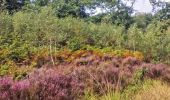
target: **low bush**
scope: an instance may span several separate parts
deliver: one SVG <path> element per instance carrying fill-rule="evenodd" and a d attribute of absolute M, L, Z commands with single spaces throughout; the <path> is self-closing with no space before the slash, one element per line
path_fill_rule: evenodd
<path fill-rule="evenodd" d="M 74 77 L 69 76 L 60 74 L 55 72 L 51 70 L 38 70 L 40 71 L 36 71 L 30 74 L 29 78 L 24 79 L 19 81 L 15 81 L 11 79 L 13 78 L 0 78 L 0 95 L 1 95 L 0 99 L 3 100 L 8 100 L 6 99 L 13 100 L 35 100 L 39 99 L 44 100 L 71 100 L 69 99 L 73 100 L 77 98 L 82 94 L 84 90 L 83 83 L 78 82 Z"/>
<path fill-rule="evenodd" d="M 153 79 L 162 80 L 165 82 L 169 82 L 170 78 L 169 76 L 170 72 L 167 65 L 161 64 L 157 64 L 145 63 L 139 59 L 131 57 L 125 57 L 127 58 L 119 57 L 112 57 L 106 56 L 103 58 L 96 56 L 91 52 L 77 51 L 75 58 L 71 63 L 61 63 L 52 67 L 45 65 L 41 69 L 36 69 L 32 72 L 25 74 L 24 71 L 18 71 L 18 73 L 14 73 L 16 77 L 14 79 L 2 77 L 1 79 L 0 86 L 1 91 L 0 92 L 2 100 L 7 100 L 3 98 L 15 99 L 18 100 L 18 99 L 27 100 L 28 98 L 32 100 L 42 99 L 43 100 L 51 100 L 55 99 L 62 100 L 69 100 L 80 99 L 82 96 L 87 95 L 85 91 L 87 89 L 93 93 L 98 95 L 99 97 L 106 98 L 119 98 L 119 91 L 120 93 L 127 89 L 131 92 L 128 92 L 134 94 L 140 89 L 142 84 L 145 79 Z M 24 84 L 28 84 L 29 89 L 23 87 Z M 12 89 L 17 86 L 15 91 Z M 97 59 L 93 59 L 93 57 L 98 57 Z M 2 83 L 6 81 L 8 83 Z M 118 94 L 113 94 L 117 92 Z M 19 88 L 19 90 L 16 89 Z"/>

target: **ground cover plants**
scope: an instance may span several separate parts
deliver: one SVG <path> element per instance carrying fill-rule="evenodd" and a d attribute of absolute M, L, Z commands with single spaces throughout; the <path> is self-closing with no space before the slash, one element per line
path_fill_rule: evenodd
<path fill-rule="evenodd" d="M 128 98 L 129 92 L 134 94 L 139 92 L 136 92 L 141 89 L 146 80 L 160 80 L 165 82 L 169 82 L 170 78 L 170 70 L 168 66 L 164 64 L 158 64 L 146 63 L 143 61 L 143 57 L 140 52 L 135 52 L 124 50 L 126 51 L 116 51 L 112 52 L 106 51 L 109 53 L 102 53 L 102 49 L 100 52 L 96 50 L 95 51 L 91 50 L 79 50 L 77 51 L 63 50 L 57 52 L 56 56 L 53 56 L 55 64 L 54 66 L 52 62 L 50 57 L 46 56 L 44 59 L 40 58 L 41 62 L 36 63 L 42 63 L 41 68 L 38 69 L 33 67 L 39 67 L 37 66 L 32 66 L 31 72 L 27 71 L 17 74 L 15 71 L 14 75 L 6 74 L 1 77 L 0 87 L 1 91 L 1 99 L 3 100 L 7 99 L 18 100 L 26 100 L 28 99 L 35 100 L 39 99 L 46 100 L 46 99 L 51 100 L 55 99 L 58 100 L 83 99 L 92 98 L 87 95 L 97 95 L 95 99 L 102 98 L 108 100 L 112 100 L 112 98 L 123 99 L 126 97 Z M 28 68 L 23 65 L 25 69 L 29 69 Z M 9 70 L 4 68 L 5 72 Z M 137 55 L 133 55 L 138 53 L 138 57 Z"/>

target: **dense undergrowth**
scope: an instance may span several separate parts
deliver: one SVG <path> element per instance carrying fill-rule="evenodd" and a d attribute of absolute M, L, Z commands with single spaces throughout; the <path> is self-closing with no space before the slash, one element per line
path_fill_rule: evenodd
<path fill-rule="evenodd" d="M 44 7 L 40 10 L 38 14 L 34 12 L 26 12 L 22 11 L 16 13 L 12 16 L 5 13 L 5 12 L 0 14 L 0 47 L 1 51 L 0 52 L 1 56 L 0 57 L 1 61 L 7 59 L 18 61 L 26 57 L 32 52 L 36 49 L 44 46 L 49 48 L 50 52 L 52 52 L 59 48 L 64 48 L 66 47 L 72 50 L 77 50 L 82 48 L 87 45 L 88 45 L 100 48 L 110 47 L 110 48 L 119 50 L 120 49 L 126 49 L 134 51 L 138 51 L 142 52 L 147 60 L 160 61 L 168 63 L 169 62 L 170 46 L 170 31 L 168 26 L 169 24 L 169 20 L 163 22 L 159 21 L 155 21 L 151 22 L 145 30 L 138 28 L 135 24 L 131 26 L 128 30 L 125 30 L 123 26 L 118 26 L 106 23 L 95 24 L 91 22 L 86 22 L 81 19 L 68 17 L 63 19 L 60 19 L 55 16 L 52 9 Z"/>
<path fill-rule="evenodd" d="M 50 7 L 41 7 L 41 9 L 33 11 L 20 11 L 16 12 L 11 15 L 6 12 L 7 11 L 0 12 L 0 100 L 162 100 L 168 100 L 170 97 L 165 91 L 170 91 L 169 87 L 170 77 L 170 70 L 169 66 L 170 62 L 170 20 L 158 21 L 154 20 L 148 24 L 147 28 L 139 28 L 136 22 L 127 29 L 120 25 L 114 25 L 108 22 L 94 23 L 82 19 L 70 17 L 60 18 L 56 17 L 54 10 Z M 159 92 L 156 88 L 160 89 Z"/>
<path fill-rule="evenodd" d="M 142 91 L 143 87 L 147 81 L 145 80 L 160 80 L 166 82 L 170 82 L 170 70 L 168 66 L 164 64 L 156 64 L 148 63 L 144 62 L 144 59 L 142 53 L 136 51 L 122 50 L 100 49 L 91 50 L 91 48 L 87 49 L 85 50 L 81 50 L 73 51 L 66 49 L 53 53 L 52 57 L 44 52 L 42 52 L 44 56 L 38 54 L 33 58 L 32 58 L 26 63 L 22 63 L 19 65 L 15 64 L 17 69 L 14 70 L 14 66 L 8 67 L 1 67 L 2 69 L 1 75 L 3 75 L 0 79 L 0 96 L 2 100 L 10 99 L 8 100 L 64 100 L 85 99 L 85 100 L 102 98 L 105 100 L 113 100 L 130 99 L 139 98 L 140 96 L 138 93 L 140 89 Z M 150 84 L 154 81 L 149 81 L 147 85 L 152 88 Z M 4 70 L 6 72 L 4 75 Z M 24 67 L 24 70 L 21 68 Z M 137 94 L 135 98 L 135 94 Z M 9 72 L 13 71 L 15 72 Z"/>

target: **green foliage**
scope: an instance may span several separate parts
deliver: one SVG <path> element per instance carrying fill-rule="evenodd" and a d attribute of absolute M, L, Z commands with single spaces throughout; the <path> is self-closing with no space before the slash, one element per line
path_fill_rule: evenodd
<path fill-rule="evenodd" d="M 10 14 L 12 14 L 14 11 L 17 11 L 20 10 L 22 8 L 22 6 L 24 6 L 25 3 L 25 0 L 4 0 L 5 6 L 6 9 L 9 11 Z M 26 0 L 26 1 L 28 1 Z"/>
<path fill-rule="evenodd" d="M 137 93 L 137 92 L 143 88 L 143 86 L 147 85 L 151 83 L 151 80 L 144 81 L 144 76 L 147 70 L 148 69 L 143 69 L 145 68 L 137 70 L 135 74 L 134 73 L 133 82 L 130 84 L 129 85 L 124 91 L 123 90 L 124 94 L 123 93 L 124 97 L 129 98 L 129 97 L 133 97 L 133 95 Z"/>
<path fill-rule="evenodd" d="M 98 95 L 90 91 L 85 91 L 85 95 L 81 98 L 84 100 L 124 100 L 122 99 L 121 98 L 121 93 L 117 93 L 113 91 L 109 91 L 109 92 L 101 96 Z"/>
<path fill-rule="evenodd" d="M 155 20 L 149 23 L 150 17 L 145 18 L 142 20 L 146 19 L 146 23 L 140 26 L 140 22 L 132 24 L 128 30 L 125 26 L 118 26 L 115 24 L 108 23 L 103 20 L 102 19 L 101 23 L 96 24 L 89 22 L 87 22 L 81 19 L 70 17 L 66 17 L 62 19 L 58 18 L 54 10 L 51 6 L 45 6 L 39 8 L 38 12 L 32 11 L 21 11 L 17 12 L 12 15 L 9 15 L 4 12 L 0 13 L 0 44 L 1 42 L 0 49 L 0 57 L 1 61 L 4 60 L 12 60 L 19 63 L 21 59 L 22 60 L 29 58 L 29 54 L 32 52 L 33 48 L 48 47 L 51 52 L 55 50 L 67 47 L 73 50 L 77 50 L 82 48 L 86 45 L 95 46 L 93 47 L 103 48 L 110 47 L 117 50 L 120 49 L 128 49 L 143 52 L 148 60 L 163 61 L 168 60 L 170 51 L 170 38 L 169 40 L 170 35 L 168 29 L 169 25 L 168 21 L 157 21 Z M 142 26 L 146 29 L 141 29 Z"/>
<path fill-rule="evenodd" d="M 98 100 L 97 95 L 96 95 L 92 92 L 90 90 L 86 90 L 84 96 L 81 98 L 84 100 Z"/>
<path fill-rule="evenodd" d="M 151 14 L 139 14 L 133 17 L 134 22 L 137 26 L 137 27 L 142 29 L 144 32 L 145 30 L 150 23 L 151 23 L 153 19 L 153 15 Z"/>
<path fill-rule="evenodd" d="M 89 27 L 91 35 L 90 33 L 90 35 L 94 41 L 94 44 L 100 48 L 111 46 L 117 48 L 115 47 L 121 48 L 121 47 L 123 44 L 124 36 L 123 31 L 123 27 L 115 26 L 110 25 L 112 24 L 107 24 L 103 23 L 99 25 L 95 25 L 93 24 Z"/>
<path fill-rule="evenodd" d="M 51 1 L 47 0 L 36 0 L 32 2 L 34 3 L 33 4 L 37 7 L 47 6 L 51 6 L 54 10 L 56 15 L 60 18 L 62 18 L 70 16 L 84 18 L 88 16 L 88 15 L 85 11 L 85 6 L 89 4 L 90 2 L 90 0 L 83 0 L 79 1 L 75 0 L 55 0 Z"/>
<path fill-rule="evenodd" d="M 112 91 L 110 92 L 105 95 L 101 97 L 101 100 L 121 100 L 121 94 L 120 93 L 116 93 Z"/>
<path fill-rule="evenodd" d="M 168 51 L 169 53 L 169 42 L 170 44 L 169 37 L 170 39 L 169 33 L 165 31 L 167 29 L 164 29 L 164 25 L 166 25 L 166 23 L 158 22 L 160 21 L 156 21 L 154 22 L 149 24 L 144 33 L 141 29 L 138 29 L 136 25 L 133 26 L 129 29 L 127 37 L 128 37 L 128 41 L 127 44 L 129 49 L 131 49 L 141 51 L 145 54 L 146 54 L 146 58 L 153 59 L 157 61 L 163 60 L 165 58 L 169 58 Z"/>
<path fill-rule="evenodd" d="M 127 41 L 128 48 L 133 49 L 135 52 L 135 50 L 139 50 L 143 48 L 144 45 L 142 43 L 143 41 L 144 43 L 143 38 L 145 38 L 143 33 L 142 30 L 137 28 L 137 25 L 134 25 L 130 27 L 128 31 L 127 37 L 128 43 Z"/>
<path fill-rule="evenodd" d="M 81 39 L 79 37 L 75 37 L 73 38 L 69 41 L 67 43 L 68 45 L 67 46 L 72 50 L 78 50 L 83 47 L 81 46 L 83 45 Z"/>
<path fill-rule="evenodd" d="M 0 17 L 1 15 L 0 20 L 0 37 L 4 36 L 4 38 L 6 34 L 7 35 L 11 32 L 13 28 L 12 27 L 12 19 L 10 15 L 9 15 L 4 11 L 5 12 L 0 12 Z M 2 34 L 3 34 L 3 35 L 2 36 Z"/>
<path fill-rule="evenodd" d="M 8 74 L 9 73 L 8 69 L 9 71 L 9 66 L 7 65 L 1 65 L 0 68 L 0 76 L 3 76 Z"/>
<path fill-rule="evenodd" d="M 17 80 L 18 80 L 22 79 L 27 76 L 27 73 L 23 71 L 16 71 L 14 74 L 13 78 Z"/>

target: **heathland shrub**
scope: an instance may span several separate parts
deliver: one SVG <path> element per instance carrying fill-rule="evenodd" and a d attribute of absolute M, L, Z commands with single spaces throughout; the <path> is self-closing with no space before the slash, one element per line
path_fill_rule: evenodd
<path fill-rule="evenodd" d="M 30 76 L 25 79 L 19 81 L 15 81 L 11 79 L 13 78 L 0 78 L 0 95 L 1 95 L 0 99 L 3 100 L 8 100 L 6 99 L 13 100 L 35 100 L 39 99 L 44 100 L 73 100 L 77 98 L 82 94 L 84 90 L 83 83 L 79 82 L 73 77 L 67 75 L 63 75 L 55 72 L 56 71 L 49 70 L 43 69 L 45 70 L 39 70 L 34 72 L 30 74 Z"/>
<path fill-rule="evenodd" d="M 55 70 L 51 70 L 41 69 L 43 70 L 36 71 L 31 74 L 30 73 L 29 79 L 35 89 L 34 93 L 34 98 L 37 98 L 45 100 L 55 100 L 53 99 L 62 100 L 66 100 L 75 99 L 81 95 L 83 94 L 84 88 L 83 83 L 80 82 L 73 77 L 68 75 L 63 75 L 58 72 L 54 71 Z M 40 95 L 37 95 L 38 94 Z"/>
<path fill-rule="evenodd" d="M 100 96 L 104 95 L 109 96 L 113 96 L 113 98 L 118 96 L 110 94 L 106 95 L 111 91 L 116 92 L 120 92 L 124 90 L 127 86 L 131 86 L 131 92 L 136 93 L 140 87 L 140 84 L 146 79 L 157 79 L 169 82 L 170 78 L 169 76 L 170 72 L 168 67 L 163 64 L 157 64 L 145 63 L 141 60 L 136 58 L 130 57 L 122 58 L 124 57 L 114 57 L 106 56 L 102 57 L 96 56 L 92 52 L 77 51 L 76 55 L 68 55 L 70 56 L 75 57 L 73 61 L 69 63 L 61 63 L 56 66 L 49 68 L 51 66 L 45 65 L 39 69 L 35 69 L 35 71 L 28 73 L 25 77 L 19 78 L 21 80 L 13 80 L 10 78 L 6 78 L 4 77 L 0 78 L 1 82 L 0 83 L 0 88 L 0 92 L 2 100 L 4 100 L 5 96 L 8 98 L 16 100 L 20 99 L 25 100 L 29 98 L 32 100 L 42 99 L 43 100 L 54 100 L 52 99 L 64 100 L 77 99 L 84 95 L 86 89 L 88 89 L 94 93 Z M 16 74 L 19 76 L 24 74 L 20 74 Z M 63 55 L 63 57 L 67 56 L 67 55 Z"/>

